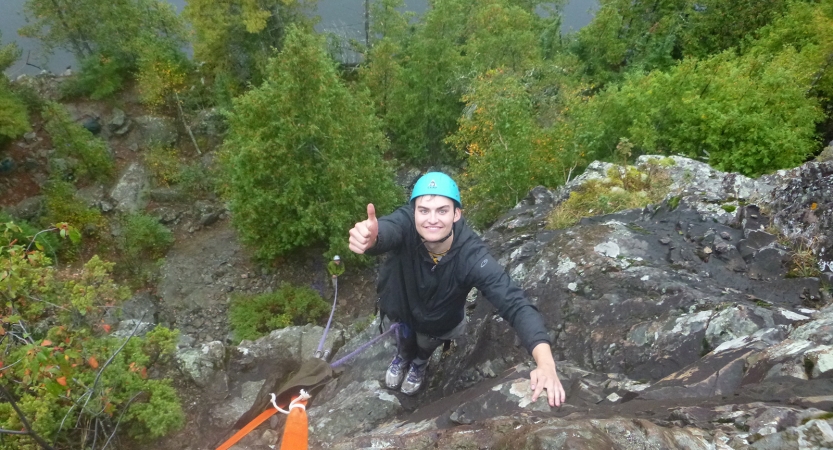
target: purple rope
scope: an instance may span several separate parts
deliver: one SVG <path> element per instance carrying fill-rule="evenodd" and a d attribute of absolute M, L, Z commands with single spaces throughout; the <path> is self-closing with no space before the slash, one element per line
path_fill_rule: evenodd
<path fill-rule="evenodd" d="M 329 331 L 334 314 L 336 308 L 338 288 L 337 277 L 334 277 L 334 287 L 335 291 L 333 304 L 329 318 L 327 324 L 323 333 L 316 352 L 316 355 L 321 354 L 328 332 Z"/>
<path fill-rule="evenodd" d="M 334 369 L 342 365 L 362 352 L 383 338 L 396 331 L 399 327 L 399 323 L 395 323 L 391 325 L 389 330 L 377 336 L 359 347 L 347 355 L 329 365 Z M 399 337 L 397 332 L 397 346 L 399 346 Z"/>

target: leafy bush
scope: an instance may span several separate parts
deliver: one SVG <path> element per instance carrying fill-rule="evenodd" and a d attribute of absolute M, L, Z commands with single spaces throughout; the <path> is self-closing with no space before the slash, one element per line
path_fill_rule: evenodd
<path fill-rule="evenodd" d="M 26 107 L 19 96 L 14 94 L 7 78 L 4 76 L 0 78 L 0 145 L 5 141 L 15 139 L 28 131 L 30 127 L 28 115 Z M 0 71 L 4 71 L 10 66 L 19 58 L 21 51 L 14 42 L 0 47 Z"/>
<path fill-rule="evenodd" d="M 175 349 L 176 333 L 160 326 L 143 337 L 117 338 L 109 335 L 109 325 L 102 325 L 105 312 L 119 305 L 128 295 L 128 291 L 113 282 L 109 275 L 112 265 L 93 256 L 80 270 L 57 271 L 40 250 L 27 250 L 19 243 L 13 243 L 13 235 L 23 232 L 11 222 L 0 227 L 3 243 L 0 247 L 0 301 L 3 313 L 0 317 L 0 329 L 6 337 L 2 361 L 4 382 L 36 433 L 54 444 L 55 448 L 88 448 L 93 441 L 104 442 L 118 427 L 141 439 L 164 435 L 183 426 L 184 417 L 179 400 L 169 380 L 149 379 L 149 370 L 156 364 L 169 359 Z M 8 401 L 0 404 L 0 428 L 19 430 L 24 427 Z M 35 449 L 37 444 L 28 436 L 6 435 L 1 448 Z M 73 234 L 71 229 L 60 225 L 61 235 Z"/>
<path fill-rule="evenodd" d="M 824 117 L 816 99 L 807 95 L 808 72 L 804 68 L 801 56 L 788 47 L 775 56 L 763 55 L 746 55 L 738 58 L 732 51 L 705 60 L 687 59 L 667 72 L 655 71 L 645 75 L 632 73 L 621 86 L 612 86 L 569 113 L 578 129 L 576 136 L 579 146 L 594 158 L 609 158 L 621 138 L 628 138 L 634 145 L 635 151 L 643 153 L 680 154 L 694 158 L 706 157 L 712 166 L 724 171 L 736 171 L 751 177 L 782 168 L 798 166 L 816 147 L 814 125 Z"/>
<path fill-rule="evenodd" d="M 129 0 L 101 3 L 84 1 L 74 2 L 70 8 L 66 3 L 49 0 L 25 0 L 25 10 L 27 24 L 18 31 L 23 36 L 39 39 L 47 51 L 60 47 L 72 52 L 81 63 L 80 73 L 66 84 L 65 93 L 71 95 L 88 95 L 94 99 L 103 99 L 118 91 L 137 69 L 141 70 L 142 56 L 151 53 L 157 53 L 162 49 L 174 49 L 177 53 L 183 46 L 186 32 L 184 22 L 170 3 L 153 0 Z"/>
<path fill-rule="evenodd" d="M 46 211 L 41 225 L 46 226 L 61 222 L 67 222 L 71 225 L 87 233 L 95 233 L 107 223 L 98 209 L 91 208 L 82 200 L 75 195 L 76 190 L 73 185 L 67 182 L 52 180 L 45 186 L 44 191 L 46 198 Z"/>
<path fill-rule="evenodd" d="M 265 335 L 273 330 L 293 325 L 302 325 L 316 321 L 325 316 L 329 311 L 329 306 L 316 291 L 308 287 L 296 287 L 283 282 L 277 291 L 253 296 L 238 296 L 233 298 L 229 310 L 229 318 L 230 326 L 237 340 L 253 340 Z"/>
<path fill-rule="evenodd" d="M 468 205 L 467 217 L 477 226 L 486 227 L 525 196 L 530 189 L 538 185 L 554 186 L 560 181 L 557 172 L 560 162 L 552 150 L 552 144 L 534 118 L 530 97 L 520 79 L 502 71 L 490 71 L 475 82 L 467 95 L 463 98 L 467 105 L 467 112 L 460 120 L 459 131 L 449 140 L 467 159 L 467 168 L 461 181 L 464 204 Z"/>
<path fill-rule="evenodd" d="M 269 259 L 303 246 L 328 241 L 331 252 L 347 255 L 347 232 L 366 211 L 366 204 L 373 202 L 380 213 L 388 212 L 402 200 L 400 192 L 394 184 L 392 168 L 381 159 L 387 143 L 364 92 L 353 93 L 339 81 L 333 62 L 326 56 L 321 39 L 311 33 L 292 27 L 287 35 L 283 51 L 269 62 L 266 83 L 235 100 L 221 159 L 223 189 L 228 198 L 233 221 L 244 242 L 255 248 L 257 257 Z"/>
<path fill-rule="evenodd" d="M 201 162 L 198 161 L 182 166 L 178 175 L 178 179 L 181 187 L 185 192 L 191 195 L 196 196 L 207 193 L 211 193 L 217 191 L 216 180 L 216 174 L 209 168 L 205 167 Z"/>
<path fill-rule="evenodd" d="M 99 100 L 107 98 L 120 91 L 128 78 L 133 68 L 124 57 L 115 56 L 110 53 L 96 53 L 81 60 L 79 73 L 65 81 L 61 86 L 62 95 L 69 98 L 74 98 L 86 96 L 94 100 Z"/>
<path fill-rule="evenodd" d="M 682 40 L 686 55 L 700 57 L 704 57 L 721 52 L 732 47 L 738 47 L 744 39 L 754 32 L 785 12 L 791 2 L 787 0 L 735 0 L 728 2 L 721 0 L 696 0 L 698 5 L 690 10 Z"/>
<path fill-rule="evenodd" d="M 656 203 L 660 201 L 667 195 L 670 184 L 670 179 L 661 164 L 652 162 L 647 165 L 645 169 L 640 170 L 633 166 L 615 166 L 608 170 L 607 178 L 600 180 L 589 180 L 572 192 L 569 198 L 553 210 L 548 220 L 548 227 L 555 229 L 567 228 L 576 224 L 584 217 L 599 216 L 624 210 L 643 207 L 651 203 Z"/>
<path fill-rule="evenodd" d="M 30 243 L 33 243 L 34 248 L 38 249 L 50 257 L 54 257 L 58 251 L 62 243 L 54 233 L 45 232 L 39 233 L 42 230 L 23 220 L 17 220 L 4 212 L 0 211 L 0 224 L 15 222 L 18 228 L 13 231 L 9 230 L 9 237 L 13 240 L 17 240 L 20 244 L 28 247 Z"/>
<path fill-rule="evenodd" d="M 166 186 L 179 182 L 180 175 L 182 168 L 182 162 L 180 157 L 176 148 L 154 145 L 148 151 L 144 153 L 144 159 L 145 165 L 151 172 L 154 178 L 159 185 Z"/>
<path fill-rule="evenodd" d="M 145 214 L 135 213 L 127 216 L 123 221 L 122 233 L 123 245 L 126 256 L 131 260 L 142 259 L 154 259 L 164 256 L 165 251 L 172 245 L 174 240 L 172 232 L 154 217 Z"/>
<path fill-rule="evenodd" d="M 790 2 L 787 12 L 777 17 L 769 24 L 759 29 L 754 36 L 749 36 L 742 47 L 743 53 L 754 55 L 768 55 L 777 54 L 787 48 L 794 48 L 802 60 L 796 63 L 805 73 L 812 73 L 807 90 L 812 94 L 820 98 L 823 104 L 828 104 L 833 96 L 833 71 L 829 70 L 830 65 L 829 56 L 833 51 L 833 37 L 829 32 L 833 24 L 833 2 L 825 0 L 821 2 Z"/>
<path fill-rule="evenodd" d="M 174 102 L 179 102 L 177 95 L 185 89 L 187 77 L 189 70 L 188 60 L 177 47 L 155 45 L 152 39 L 143 45 L 139 53 L 136 78 L 140 101 L 152 108 L 158 108 L 168 106 L 173 108 Z"/>
<path fill-rule="evenodd" d="M 80 163 L 77 170 L 77 177 L 82 178 L 87 177 L 95 180 L 106 181 L 112 177 L 114 170 L 114 163 L 106 144 L 103 140 L 94 136 L 87 130 L 72 120 L 64 107 L 54 102 L 48 102 L 42 112 L 45 121 L 44 127 L 49 134 L 58 156 L 77 158 Z"/>
<path fill-rule="evenodd" d="M 0 144 L 15 139 L 29 131 L 30 127 L 26 105 L 11 91 L 7 81 L 0 79 Z"/>

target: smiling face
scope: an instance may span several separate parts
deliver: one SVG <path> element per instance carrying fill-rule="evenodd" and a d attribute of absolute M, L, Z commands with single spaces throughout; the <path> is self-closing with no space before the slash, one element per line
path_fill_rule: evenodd
<path fill-rule="evenodd" d="M 459 209 L 454 207 L 454 202 L 449 198 L 437 195 L 425 195 L 415 199 L 415 225 L 418 232 L 423 239 L 428 242 L 436 242 L 442 240 L 451 233 L 453 223 L 457 221 L 461 218 L 461 213 Z"/>

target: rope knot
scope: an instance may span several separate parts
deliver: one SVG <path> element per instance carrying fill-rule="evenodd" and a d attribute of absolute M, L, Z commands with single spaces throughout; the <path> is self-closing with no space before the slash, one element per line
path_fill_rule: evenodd
<path fill-rule="evenodd" d="M 292 400 L 289 406 L 287 411 L 279 407 L 276 402 L 276 394 L 270 393 L 271 398 L 271 402 L 275 409 L 280 412 L 288 415 L 293 408 L 300 408 L 305 410 L 305 404 L 300 402 L 305 402 L 311 398 L 311 395 L 306 391 L 302 389 L 299 396 Z"/>

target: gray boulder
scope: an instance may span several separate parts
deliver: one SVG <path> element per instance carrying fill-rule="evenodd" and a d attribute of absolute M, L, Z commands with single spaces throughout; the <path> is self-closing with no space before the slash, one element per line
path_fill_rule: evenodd
<path fill-rule="evenodd" d="M 135 126 L 132 133 L 131 142 L 137 145 L 141 150 L 153 146 L 173 146 L 178 141 L 178 133 L 175 121 L 167 117 L 147 116 L 137 116 L 134 120 Z"/>
<path fill-rule="evenodd" d="M 143 210 L 148 203 L 149 175 L 142 165 L 134 161 L 121 175 L 117 183 L 110 192 L 110 196 L 116 203 L 115 208 L 119 211 L 125 213 L 134 213 Z"/>

